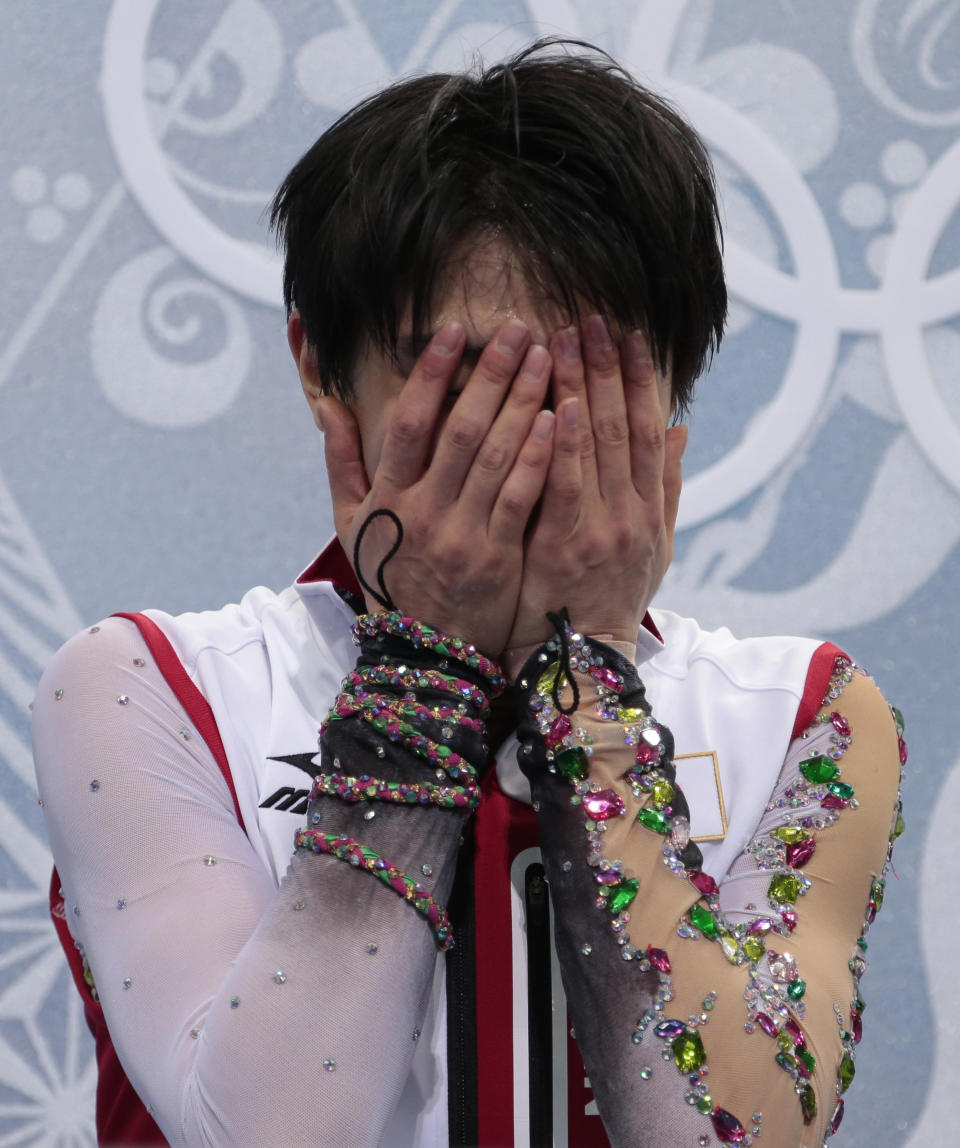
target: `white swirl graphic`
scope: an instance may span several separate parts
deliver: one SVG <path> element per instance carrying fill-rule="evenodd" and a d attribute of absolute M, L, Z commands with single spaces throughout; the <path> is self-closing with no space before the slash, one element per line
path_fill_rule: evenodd
<path fill-rule="evenodd" d="M 936 61 L 937 55 L 957 61 L 956 46 L 943 46 L 943 41 L 960 39 L 960 2 L 956 0 L 913 0 L 906 11 L 901 11 L 897 28 L 896 43 L 902 57 L 906 55 L 908 41 L 915 41 L 916 63 L 915 72 L 929 92 L 936 96 L 960 88 L 960 82 L 945 80 Z M 960 123 L 960 106 L 937 110 L 917 106 L 894 90 L 876 55 L 875 41 L 888 30 L 893 14 L 882 16 L 880 10 L 884 0 L 861 0 L 853 16 L 851 35 L 853 60 L 860 77 L 871 92 L 885 107 L 911 122 L 928 127 L 947 127 Z M 898 75 L 908 72 L 906 68 L 897 68 Z"/>
<path fill-rule="evenodd" d="M 251 359 L 251 341 L 243 311 L 227 292 L 198 277 L 169 279 L 157 284 L 158 279 L 178 260 L 175 252 L 161 246 L 135 257 L 112 276 L 98 301 L 91 330 L 91 349 L 94 372 L 104 394 L 119 412 L 146 425 L 168 428 L 192 427 L 211 420 L 230 406 L 244 383 Z M 204 333 L 200 316 L 190 312 L 179 322 L 171 315 L 172 305 L 188 297 L 210 300 L 218 309 L 225 331 L 220 350 L 201 362 L 182 362 L 158 352 L 155 342 L 179 348 L 199 343 Z"/>

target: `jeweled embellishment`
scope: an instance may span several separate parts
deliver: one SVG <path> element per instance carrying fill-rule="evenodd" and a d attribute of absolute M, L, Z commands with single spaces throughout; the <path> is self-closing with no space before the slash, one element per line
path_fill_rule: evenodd
<path fill-rule="evenodd" d="M 646 956 L 650 961 L 652 966 L 665 974 L 669 974 L 672 970 L 668 954 L 663 950 L 648 946 L 646 950 Z"/>
<path fill-rule="evenodd" d="M 607 904 L 611 913 L 616 915 L 626 910 L 631 905 L 639 890 L 639 880 L 633 878 L 620 881 L 617 885 L 612 887 Z"/>
<path fill-rule="evenodd" d="M 549 696 L 556 688 L 558 692 L 566 685 L 567 679 L 560 662 L 556 661 L 550 663 L 546 669 L 539 678 L 536 685 L 536 692 L 543 696 Z"/>
<path fill-rule="evenodd" d="M 802 868 L 814 854 L 816 847 L 816 840 L 813 836 L 786 846 L 785 854 L 787 864 L 792 868 Z"/>
<path fill-rule="evenodd" d="M 562 751 L 556 754 L 555 761 L 557 772 L 566 779 L 574 782 L 584 780 L 589 774 L 589 764 L 588 759 L 583 749 L 577 746 Z"/>
<path fill-rule="evenodd" d="M 671 829 L 670 819 L 660 810 L 650 808 L 646 808 L 639 811 L 637 815 L 636 820 L 647 828 L 662 835 L 668 834 Z"/>
<path fill-rule="evenodd" d="M 622 815 L 625 811 L 625 805 L 621 796 L 615 790 L 607 789 L 588 794 L 583 799 L 583 807 L 589 817 L 595 821 L 603 821 Z"/>
<path fill-rule="evenodd" d="M 855 1077 L 855 1065 L 853 1059 L 849 1054 L 845 1054 L 842 1059 L 839 1068 L 838 1075 L 839 1089 L 840 1093 L 846 1092 Z"/>
<path fill-rule="evenodd" d="M 807 1084 L 799 1094 L 800 1101 L 804 1122 L 809 1123 L 813 1120 L 817 1113 L 817 1104 L 815 1094 L 811 1085 Z"/>
<path fill-rule="evenodd" d="M 799 768 L 806 779 L 813 784 L 824 784 L 840 776 L 840 769 L 830 758 L 820 754 L 805 760 L 801 762 Z"/>
<path fill-rule="evenodd" d="M 768 897 L 772 900 L 782 904 L 794 904 L 800 894 L 801 884 L 800 877 L 793 874 L 778 874 L 772 878 L 768 890 Z"/>
<path fill-rule="evenodd" d="M 717 1106 L 711 1112 L 711 1121 L 718 1140 L 723 1143 L 729 1143 L 738 1144 L 743 1143 L 746 1136 L 746 1130 L 738 1120 L 729 1112 Z"/>
<path fill-rule="evenodd" d="M 554 721 L 545 736 L 544 740 L 548 748 L 555 749 L 558 745 L 562 744 L 565 738 L 571 733 L 572 725 L 569 717 L 565 714 L 560 714 Z"/>
<path fill-rule="evenodd" d="M 616 693 L 622 693 L 624 689 L 624 681 L 616 672 L 607 667 L 594 665 L 589 667 L 588 672 L 597 682 Z"/>
<path fill-rule="evenodd" d="M 665 779 L 658 779 L 651 784 L 650 791 L 654 806 L 660 809 L 667 805 L 674 799 L 676 791 L 671 783 Z"/>
<path fill-rule="evenodd" d="M 699 1069 L 706 1059 L 703 1044 L 699 1033 L 694 1030 L 686 1029 L 673 1040 L 672 1051 L 675 1062 L 679 1070 L 685 1074 L 693 1072 Z"/>
<path fill-rule="evenodd" d="M 689 911 L 689 917 L 691 922 L 703 935 L 712 940 L 718 936 L 718 925 L 715 917 L 710 911 L 700 904 L 694 904 Z"/>
<path fill-rule="evenodd" d="M 686 1026 L 684 1022 L 676 1019 L 669 1019 L 657 1025 L 654 1030 L 656 1036 L 662 1039 L 671 1039 L 678 1036 L 686 1031 Z"/>

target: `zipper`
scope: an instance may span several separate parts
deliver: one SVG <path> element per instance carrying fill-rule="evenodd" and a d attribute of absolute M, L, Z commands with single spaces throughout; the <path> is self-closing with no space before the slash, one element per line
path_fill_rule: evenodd
<path fill-rule="evenodd" d="M 551 1148 L 553 1141 L 553 1077 L 551 957 L 549 892 L 543 865 L 538 862 L 528 866 L 525 873 L 525 901 L 526 921 L 529 1075 L 529 1123 L 531 1148 Z"/>

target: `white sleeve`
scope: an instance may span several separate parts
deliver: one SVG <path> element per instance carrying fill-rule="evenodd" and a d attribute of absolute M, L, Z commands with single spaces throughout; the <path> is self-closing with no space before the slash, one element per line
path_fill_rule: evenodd
<path fill-rule="evenodd" d="M 51 844 L 63 887 L 71 931 L 86 953 L 116 1050 L 128 1077 L 172 1145 L 377 1144 L 406 1079 L 435 964 L 435 945 L 426 923 L 383 884 L 333 858 L 298 852 L 278 889 L 239 826 L 229 790 L 210 751 L 159 671 L 135 625 L 123 619 L 110 619 L 66 643 L 41 680 L 34 711 L 35 763 Z M 416 855 L 452 873 L 458 829 L 419 836 Z"/>

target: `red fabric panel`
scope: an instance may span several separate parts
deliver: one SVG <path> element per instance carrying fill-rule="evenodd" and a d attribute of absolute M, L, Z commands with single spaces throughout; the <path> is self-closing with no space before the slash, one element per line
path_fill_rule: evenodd
<path fill-rule="evenodd" d="M 121 613 L 113 616 L 127 618 L 137 625 L 159 669 L 213 754 L 230 791 L 239 825 L 246 831 L 229 765 L 213 712 L 208 702 L 187 673 L 169 640 L 160 628 L 145 615 L 138 613 Z"/>
<path fill-rule="evenodd" d="M 811 659 L 806 678 L 803 695 L 800 702 L 791 736 L 791 740 L 800 736 L 812 723 L 823 703 L 838 657 L 848 657 L 841 649 L 829 642 L 825 642 L 818 647 Z"/>

